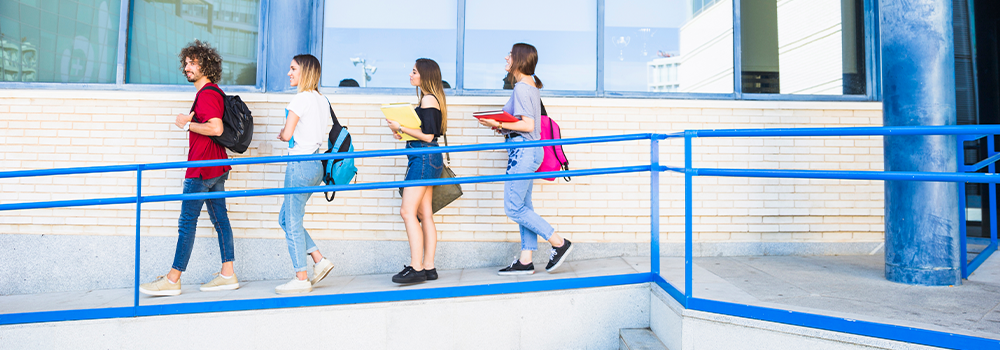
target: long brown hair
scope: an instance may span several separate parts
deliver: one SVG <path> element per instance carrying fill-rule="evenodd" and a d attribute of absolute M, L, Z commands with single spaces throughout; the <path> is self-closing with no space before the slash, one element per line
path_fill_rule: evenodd
<path fill-rule="evenodd" d="M 293 57 L 293 59 L 300 67 L 300 78 L 297 88 L 297 92 L 318 91 L 318 86 L 321 75 L 321 66 L 319 60 L 314 56 L 310 54 L 301 54 Z"/>
<path fill-rule="evenodd" d="M 517 72 L 523 75 L 532 76 L 537 88 L 541 89 L 543 85 L 540 79 L 535 74 L 535 70 L 538 60 L 538 56 L 536 48 L 530 44 L 522 43 L 517 43 L 513 45 L 510 53 L 511 61 L 511 67 L 510 71 L 512 80 L 516 79 L 514 72 Z M 512 85 L 516 84 L 516 81 L 511 81 Z"/>
<path fill-rule="evenodd" d="M 416 59 L 415 68 L 420 76 L 421 84 L 416 88 L 418 96 L 418 101 L 421 101 L 425 94 L 433 95 L 437 99 L 442 116 L 441 127 L 441 133 L 444 134 L 447 129 L 447 107 L 439 65 L 434 60 L 425 58 Z"/>

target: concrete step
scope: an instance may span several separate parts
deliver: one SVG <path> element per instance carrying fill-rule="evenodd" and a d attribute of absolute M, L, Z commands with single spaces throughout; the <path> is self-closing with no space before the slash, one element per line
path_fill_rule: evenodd
<path fill-rule="evenodd" d="M 618 329 L 649 326 L 650 284 L 635 284 L 622 286 L 453 298 L 239 311 L 26 324 L 0 326 L 0 350 L 64 349 L 85 350 L 117 349 L 169 348 L 152 344 L 152 339 L 161 339 L 164 334 L 184 334 L 169 341 L 170 349 L 304 349 L 427 350 L 450 349 L 615 349 L 619 342 Z M 0 311 L 8 304 L 0 303 Z"/>
<path fill-rule="evenodd" d="M 669 350 L 660 340 L 650 328 L 624 328 L 619 330 L 619 350 Z"/>

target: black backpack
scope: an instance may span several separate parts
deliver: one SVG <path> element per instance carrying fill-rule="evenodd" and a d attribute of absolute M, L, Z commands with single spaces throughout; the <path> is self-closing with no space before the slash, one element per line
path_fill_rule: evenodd
<path fill-rule="evenodd" d="M 219 89 L 213 86 L 208 86 L 203 89 L 209 89 L 217 92 L 223 97 L 224 103 L 224 111 L 222 119 L 224 129 L 222 135 L 218 136 L 211 136 L 214 142 L 229 149 L 234 152 L 242 154 L 246 151 L 251 142 L 253 134 L 253 118 L 249 109 L 239 96 L 235 95 L 229 96 Z M 194 103 L 197 104 L 197 96 Z"/>

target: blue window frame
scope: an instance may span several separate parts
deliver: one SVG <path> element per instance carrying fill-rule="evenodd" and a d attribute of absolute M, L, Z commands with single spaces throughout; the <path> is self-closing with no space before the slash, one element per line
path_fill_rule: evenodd
<path fill-rule="evenodd" d="M 741 16 L 745 2 L 749 11 L 755 10 L 748 0 L 591 0 L 582 2 L 567 2 L 565 6 L 595 7 L 591 10 L 572 12 L 595 15 L 582 16 L 580 27 L 586 29 L 573 34 L 593 35 L 593 40 L 571 48 L 573 54 L 568 58 L 553 54 L 545 56 L 558 60 L 578 60 L 577 69 L 589 71 L 581 81 L 559 77 L 568 73 L 538 71 L 550 88 L 542 90 L 543 96 L 566 96 L 624 98 L 834 101 L 881 101 L 877 0 L 856 0 L 854 48 L 864 53 L 853 56 L 853 66 L 844 65 L 844 84 L 853 86 L 852 90 L 843 94 L 816 94 L 801 88 L 794 93 L 745 87 L 744 62 L 751 73 L 753 57 L 744 58 L 742 22 L 754 20 L 753 15 Z M 483 24 L 468 24 L 469 11 L 477 12 L 477 0 L 442 0 L 448 5 L 444 15 L 434 16 L 443 22 L 453 21 L 442 26 L 449 34 L 433 47 L 442 53 L 439 63 L 448 73 L 449 95 L 500 96 L 510 93 L 484 83 L 493 74 L 476 71 L 478 66 L 491 66 L 477 54 L 492 47 L 466 42 L 491 33 L 483 30 Z M 104 50 L 116 56 L 104 61 L 114 70 L 101 79 L 60 82 L 0 81 L 0 89 L 68 89 L 178 91 L 191 90 L 188 84 L 132 84 L 139 81 L 126 76 L 130 73 L 129 61 L 132 49 L 126 45 L 131 31 L 135 30 L 134 0 L 104 0 L 119 4 L 116 50 L 110 46 Z M 712 86 L 672 82 L 679 76 L 690 78 L 694 61 L 686 67 L 673 61 L 682 61 L 683 37 L 689 33 L 699 33 L 691 23 L 710 14 L 723 19 L 731 8 L 731 21 L 719 20 L 702 28 L 730 35 L 713 48 L 732 56 L 732 63 L 712 62 L 711 67 L 732 83 L 717 81 Z M 254 85 L 224 85 L 228 92 L 282 92 L 276 87 L 288 83 L 274 80 L 283 78 L 284 72 L 267 72 L 268 53 L 264 49 L 265 40 L 299 35 L 285 32 L 282 26 L 267 25 L 267 18 L 272 0 L 260 0 L 258 12 L 256 44 L 256 76 Z M 326 63 L 335 43 L 351 40 L 350 31 L 361 32 L 355 28 L 342 28 L 347 35 L 337 40 L 331 37 L 326 22 L 329 18 L 322 10 L 341 0 L 324 0 L 315 2 L 319 14 L 308 21 L 310 28 L 303 40 L 310 42 L 308 50 Z M 323 92 L 342 94 L 389 94 L 412 95 L 412 88 L 393 83 L 373 84 L 369 87 L 338 87 L 340 79 L 330 76 L 323 79 Z M 636 15 L 634 22 L 628 21 L 628 13 L 637 9 L 670 13 L 667 17 Z M 574 18 L 559 18 L 557 14 L 546 13 L 536 16 L 551 23 L 572 22 Z M 546 40 L 529 38 L 510 38 L 543 44 Z M 403 64 L 400 58 L 384 64 Z M 851 31 L 845 29 L 845 44 Z M 446 42 L 454 38 L 454 48 Z M 7 24 L 11 18 L 0 18 Z M 538 48 L 543 55 L 547 48 Z M 851 60 L 844 54 L 844 62 Z M 722 49 L 730 43 L 731 49 Z"/>

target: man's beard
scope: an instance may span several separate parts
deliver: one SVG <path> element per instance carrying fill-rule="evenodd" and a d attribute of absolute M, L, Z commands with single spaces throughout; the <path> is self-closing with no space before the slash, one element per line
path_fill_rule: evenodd
<path fill-rule="evenodd" d="M 190 78 L 186 76 L 187 80 L 192 83 L 195 82 L 201 78 L 201 76 L 196 74 L 191 74 Z"/>

